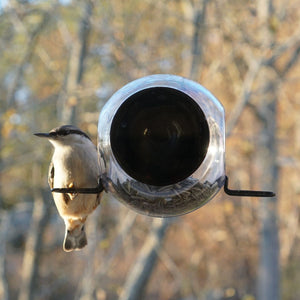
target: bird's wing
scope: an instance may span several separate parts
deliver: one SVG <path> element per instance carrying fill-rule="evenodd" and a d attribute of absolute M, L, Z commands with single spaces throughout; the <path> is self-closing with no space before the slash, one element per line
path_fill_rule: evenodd
<path fill-rule="evenodd" d="M 48 183 L 51 189 L 55 188 L 54 187 L 54 165 L 52 161 L 51 162 L 49 167 L 48 176 Z"/>
<path fill-rule="evenodd" d="M 53 162 L 51 161 L 49 168 L 48 175 L 48 183 L 50 187 L 50 189 L 53 189 L 54 187 L 54 173 L 55 171 Z M 64 193 L 63 196 L 63 198 L 66 204 L 68 204 L 68 203 L 71 199 L 69 195 L 69 194 Z"/>

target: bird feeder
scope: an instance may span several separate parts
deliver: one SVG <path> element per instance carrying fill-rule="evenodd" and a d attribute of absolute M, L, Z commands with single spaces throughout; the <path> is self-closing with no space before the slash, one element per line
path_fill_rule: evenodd
<path fill-rule="evenodd" d="M 159 217 L 177 216 L 191 212 L 207 203 L 224 187 L 226 192 L 231 195 L 258 196 L 274 196 L 273 192 L 233 191 L 228 188 L 228 179 L 225 174 L 225 115 L 223 106 L 209 91 L 199 84 L 185 78 L 173 75 L 152 75 L 141 78 L 129 83 L 116 92 L 109 100 L 100 112 L 98 127 L 98 143 L 99 161 L 101 169 L 101 180 L 107 191 L 111 192 L 122 203 L 142 214 Z"/>

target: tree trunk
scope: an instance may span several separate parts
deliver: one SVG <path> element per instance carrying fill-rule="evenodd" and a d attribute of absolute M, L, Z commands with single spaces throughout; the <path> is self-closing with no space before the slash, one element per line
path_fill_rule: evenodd
<path fill-rule="evenodd" d="M 265 198 L 261 199 L 260 215 L 261 221 L 260 252 L 260 260 L 258 272 L 258 300 L 276 300 L 280 299 L 280 290 L 279 247 L 278 226 L 277 197 Z M 258 165 L 261 171 L 262 187 L 264 189 L 277 192 L 278 178 L 278 169 L 276 161 L 277 157 L 277 143 L 276 139 L 277 99 L 276 91 L 277 81 L 277 77 L 273 75 L 270 69 L 266 69 L 261 84 L 265 91 L 257 108 L 258 117 L 262 122 L 261 131 L 259 135 L 259 143 L 257 153 Z M 258 15 L 262 30 L 261 28 L 262 52 L 271 49 L 274 37 L 269 27 L 269 18 L 274 14 L 272 0 L 257 0 L 257 7 Z"/>
<path fill-rule="evenodd" d="M 258 299 L 261 300 L 275 300 L 280 299 L 280 290 L 279 286 L 280 280 L 279 255 L 278 221 L 277 202 L 277 197 L 273 197 L 271 198 L 265 198 L 261 199 L 261 213 L 260 211 L 261 223 L 260 260 L 259 268 Z M 261 133 L 260 142 L 257 153 L 259 157 L 258 162 L 262 169 L 261 177 L 263 182 L 262 188 L 271 191 L 277 192 L 278 176 L 278 168 L 276 164 L 277 145 L 276 144 L 276 105 L 277 107 L 276 95 L 272 95 L 274 96 L 273 100 L 264 107 L 262 115 L 265 119 Z"/>
<path fill-rule="evenodd" d="M 6 243 L 7 233 L 9 229 L 10 218 L 8 213 L 5 211 L 1 211 L 1 216 L 0 238 L 1 243 L 0 244 L 0 299 L 4 300 L 8 300 L 9 299 L 9 295 L 8 284 L 6 278 Z"/>
<path fill-rule="evenodd" d="M 93 3 L 89 0 L 84 1 L 84 11 L 79 26 L 78 35 L 78 39 L 74 41 L 72 47 L 70 47 L 70 53 L 69 64 L 66 76 L 65 85 L 63 93 L 61 93 L 61 97 L 60 101 L 62 102 L 61 115 L 59 118 L 63 121 L 64 124 L 77 124 L 77 114 L 76 110 L 79 98 L 78 99 L 77 91 L 79 86 L 82 81 L 84 70 L 84 61 L 86 57 L 88 44 L 88 38 L 91 30 L 90 19 L 92 14 L 93 8 Z"/>
<path fill-rule="evenodd" d="M 190 69 L 190 79 L 197 81 L 203 57 L 203 47 L 205 35 L 205 27 L 204 29 L 205 24 L 207 8 L 207 4 L 209 0 L 203 0 L 202 3 L 200 1 L 195 3 L 197 7 L 194 16 L 194 25 L 193 29 L 194 29 L 192 45 L 192 57 Z"/>
<path fill-rule="evenodd" d="M 20 290 L 19 295 L 19 300 L 30 300 L 34 298 L 34 291 L 36 286 L 36 282 L 38 270 L 38 263 L 39 261 L 43 235 L 44 231 L 49 219 L 50 215 L 50 203 L 49 199 L 44 199 L 42 193 L 41 187 L 36 187 L 34 190 L 34 202 L 31 225 L 29 229 L 25 247 L 25 251 L 23 259 L 22 274 L 22 278 Z M 39 172 L 37 172 L 38 167 L 34 165 L 34 173 L 33 177 L 35 178 L 34 182 L 39 182 L 38 178 L 41 177 Z"/>
<path fill-rule="evenodd" d="M 170 221 L 167 219 L 154 219 L 150 235 L 149 235 L 144 244 L 137 258 L 136 262 L 131 269 L 122 293 L 119 300 L 137 300 L 142 299 L 143 294 L 156 263 L 159 249 L 162 246 L 163 238 Z"/>
<path fill-rule="evenodd" d="M 135 264 L 130 271 L 124 287 L 124 289 L 119 299 L 122 300 L 137 300 L 141 299 L 156 263 L 158 255 L 157 252 L 162 245 L 168 227 L 171 221 L 167 219 L 156 219 L 153 223 L 153 228 L 150 234 L 146 240 L 138 256 Z M 203 0 L 203 2 L 194 3 L 193 10 L 193 33 L 191 47 L 191 63 L 189 73 L 190 79 L 197 81 L 200 72 L 199 69 L 201 65 L 203 53 L 204 33 L 204 26 L 206 18 L 206 12 L 208 0 Z"/>

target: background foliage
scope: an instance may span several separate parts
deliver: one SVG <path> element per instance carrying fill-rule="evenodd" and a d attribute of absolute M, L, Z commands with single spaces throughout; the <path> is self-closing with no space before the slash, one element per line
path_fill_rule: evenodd
<path fill-rule="evenodd" d="M 299 234 L 300 192 L 299 174 L 300 158 L 300 62 L 300 0 L 213 1 L 205 0 L 120 1 L 116 0 L 88 1 L 13 1 L 0 3 L 0 219 L 0 299 L 7 299 L 226 299 L 299 299 L 300 295 L 300 238 Z M 96 143 L 98 118 L 101 108 L 113 93 L 129 81 L 154 73 L 168 73 L 184 76 L 199 82 L 213 93 L 225 106 L 227 126 L 226 170 L 235 188 L 269 189 L 277 192 L 277 198 L 271 199 L 230 198 L 222 192 L 206 206 L 188 215 L 167 221 L 137 215 L 107 195 L 88 222 L 89 246 L 80 252 L 66 253 L 62 251 L 64 224 L 58 216 L 47 185 L 47 170 L 52 150 L 50 145 L 34 137 L 31 133 L 47 131 L 61 124 L 72 123 L 88 133 Z M 141 273 L 148 274 L 140 285 L 134 275 L 138 260 L 143 257 Z"/>

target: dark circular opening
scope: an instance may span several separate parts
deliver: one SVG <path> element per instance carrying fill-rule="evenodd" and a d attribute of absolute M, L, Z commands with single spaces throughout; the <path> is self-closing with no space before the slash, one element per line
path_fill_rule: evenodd
<path fill-rule="evenodd" d="M 185 179 L 189 176 L 200 166 L 206 155 L 209 142 L 209 130 L 207 121 L 203 112 L 193 99 L 184 93 L 172 88 L 162 87 L 155 87 L 143 90 L 129 97 L 120 107 L 113 118 L 110 135 L 112 151 L 116 159 L 125 172 L 133 178 L 143 183 L 157 186 L 161 186 L 173 184 Z"/>

